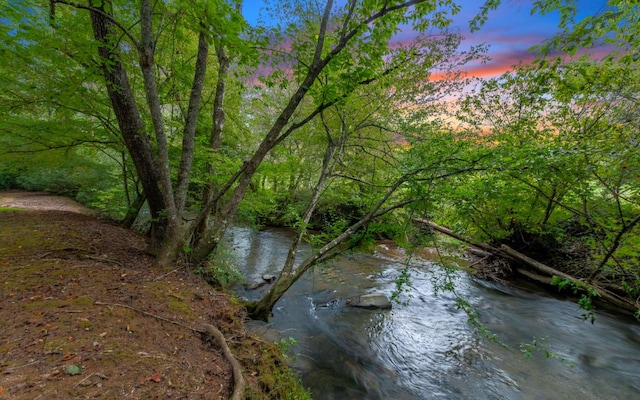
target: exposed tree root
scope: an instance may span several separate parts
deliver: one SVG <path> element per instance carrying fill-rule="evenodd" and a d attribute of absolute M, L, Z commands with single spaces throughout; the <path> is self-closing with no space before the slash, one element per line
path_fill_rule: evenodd
<path fill-rule="evenodd" d="M 214 338 L 223 350 L 224 355 L 231 364 L 232 365 L 234 381 L 234 388 L 232 396 L 232 400 L 240 400 L 244 399 L 244 394 L 246 386 L 246 383 L 242 374 L 241 366 L 232 353 L 222 333 L 215 327 L 209 324 L 205 324 L 205 333 Z"/>
<path fill-rule="evenodd" d="M 222 350 L 225 357 L 228 360 L 232 367 L 234 382 L 232 400 L 243 400 L 246 387 L 246 382 L 242 374 L 241 366 L 231 351 L 224 336 L 215 326 L 208 324 L 204 324 L 204 330 L 200 330 L 186 325 L 174 320 L 169 319 L 158 315 L 152 314 L 138 308 L 118 303 L 110 303 L 95 301 L 95 305 L 114 306 L 129 309 L 159 320 L 183 327 L 194 332 L 213 338 Z"/>

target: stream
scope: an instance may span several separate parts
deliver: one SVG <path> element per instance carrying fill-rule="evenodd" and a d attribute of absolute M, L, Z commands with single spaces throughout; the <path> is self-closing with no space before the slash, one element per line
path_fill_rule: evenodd
<path fill-rule="evenodd" d="M 440 267 L 434 260 L 415 260 L 407 267 L 403 257 L 394 256 L 393 249 L 382 248 L 375 254 L 347 254 L 309 272 L 277 303 L 270 324 L 251 322 L 251 329 L 271 341 L 294 338 L 296 342 L 289 352 L 305 386 L 310 388 L 314 399 L 599 399 L 640 399 L 640 325 L 630 317 L 602 311 L 596 313 L 595 325 L 583 320 L 581 311 L 575 303 L 535 290 L 474 281 L 464 273 Z M 245 275 L 248 282 L 259 282 L 263 274 L 277 274 L 285 259 L 292 234 L 282 229 L 255 230 L 235 227 L 229 230 L 225 240 L 233 262 Z M 393 310 L 369 310 L 346 306 L 345 298 L 376 291 L 391 296 L 396 287 L 396 280 L 405 265 L 411 275 L 411 285 L 400 296 L 401 304 L 394 304 Z M 467 314 L 456 307 L 455 295 L 450 292 L 434 291 L 448 279 L 454 280 L 456 294 L 472 305 L 478 314 L 479 321 L 498 337 L 497 343 L 479 335 L 467 321 Z M 235 293 L 242 298 L 257 299 L 266 291 L 266 287 L 250 290 L 238 285 Z M 535 341 L 531 359 L 525 358 L 520 344 Z M 545 351 L 550 352 L 554 358 L 545 358 Z M 304 248 L 300 253 L 309 254 L 310 248 Z"/>

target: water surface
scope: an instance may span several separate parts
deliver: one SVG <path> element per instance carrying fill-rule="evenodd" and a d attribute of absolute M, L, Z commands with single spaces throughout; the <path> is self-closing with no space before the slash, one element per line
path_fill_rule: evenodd
<path fill-rule="evenodd" d="M 431 261 L 412 262 L 409 268 L 402 258 L 391 257 L 381 252 L 373 255 L 351 254 L 340 257 L 307 273 L 276 305 L 273 317 L 268 325 L 254 324 L 254 329 L 273 341 L 291 337 L 296 339 L 294 367 L 301 373 L 303 383 L 311 389 L 314 399 L 506 399 L 640 399 L 640 326 L 631 319 L 600 312 L 594 325 L 583 320 L 579 309 L 574 303 L 525 289 L 475 282 L 462 272 L 452 273 Z M 251 229 L 233 228 L 226 237 L 235 263 L 251 281 L 259 281 L 262 273 L 277 274 L 285 259 L 291 235 L 288 231 L 274 229 L 257 232 Z M 381 292 L 390 296 L 396 288 L 395 281 L 405 266 L 411 272 L 411 286 L 399 298 L 406 305 L 395 305 L 391 311 L 374 311 L 345 306 L 345 298 L 369 292 Z M 478 313 L 479 319 L 502 343 L 495 343 L 479 335 L 467 321 L 467 314 L 456 307 L 456 295 L 470 303 Z M 531 343 L 534 339 L 540 344 L 532 359 L 524 359 L 520 343 Z M 434 288 L 449 278 L 455 280 L 456 293 L 441 292 L 436 295 Z M 237 287 L 238 295 L 251 299 L 260 298 L 265 288 L 250 291 Z M 549 351 L 559 359 L 545 359 L 545 351 Z"/>

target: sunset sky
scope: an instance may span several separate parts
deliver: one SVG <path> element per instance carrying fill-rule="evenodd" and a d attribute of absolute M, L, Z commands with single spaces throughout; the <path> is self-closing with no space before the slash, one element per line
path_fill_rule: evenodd
<path fill-rule="evenodd" d="M 526 64 L 534 59 L 535 55 L 527 51 L 530 47 L 541 43 L 558 31 L 557 25 L 559 20 L 558 13 L 544 16 L 530 14 L 534 0 L 503 0 L 503 4 L 496 10 L 492 11 L 487 22 L 480 31 L 470 34 L 468 27 L 468 22 L 484 2 L 483 0 L 461 0 L 462 12 L 455 17 L 455 21 L 451 28 L 462 33 L 466 38 L 465 42 L 466 46 L 484 43 L 489 44 L 489 54 L 491 61 L 485 64 L 471 65 L 466 69 L 471 76 L 488 77 L 499 75 L 521 61 Z M 579 0 L 581 12 L 578 17 L 595 14 L 605 6 L 607 0 Z M 263 0 L 250 0 L 245 2 L 244 13 L 250 23 L 256 22 Z M 406 35 L 410 36 L 411 32 L 404 32 L 399 39 Z"/>

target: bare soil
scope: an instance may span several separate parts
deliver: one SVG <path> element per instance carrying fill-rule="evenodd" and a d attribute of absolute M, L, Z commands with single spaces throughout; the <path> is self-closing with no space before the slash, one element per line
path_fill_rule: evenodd
<path fill-rule="evenodd" d="M 96 213 L 66 198 L 36 192 L 0 192 L 0 399 L 229 399 L 233 389 L 232 368 L 218 344 L 202 333 L 204 324 L 211 324 L 222 332 L 236 359 L 241 363 L 248 386 L 245 397 L 259 399 L 295 397 L 291 392 L 299 389 L 295 376 L 285 367 L 278 347 L 247 334 L 244 327 L 245 311 L 227 294 L 215 290 L 191 271 L 178 265 L 171 269 L 160 270 L 152 266 L 152 259 L 145 253 L 146 241 L 144 237 L 97 218 Z"/>

